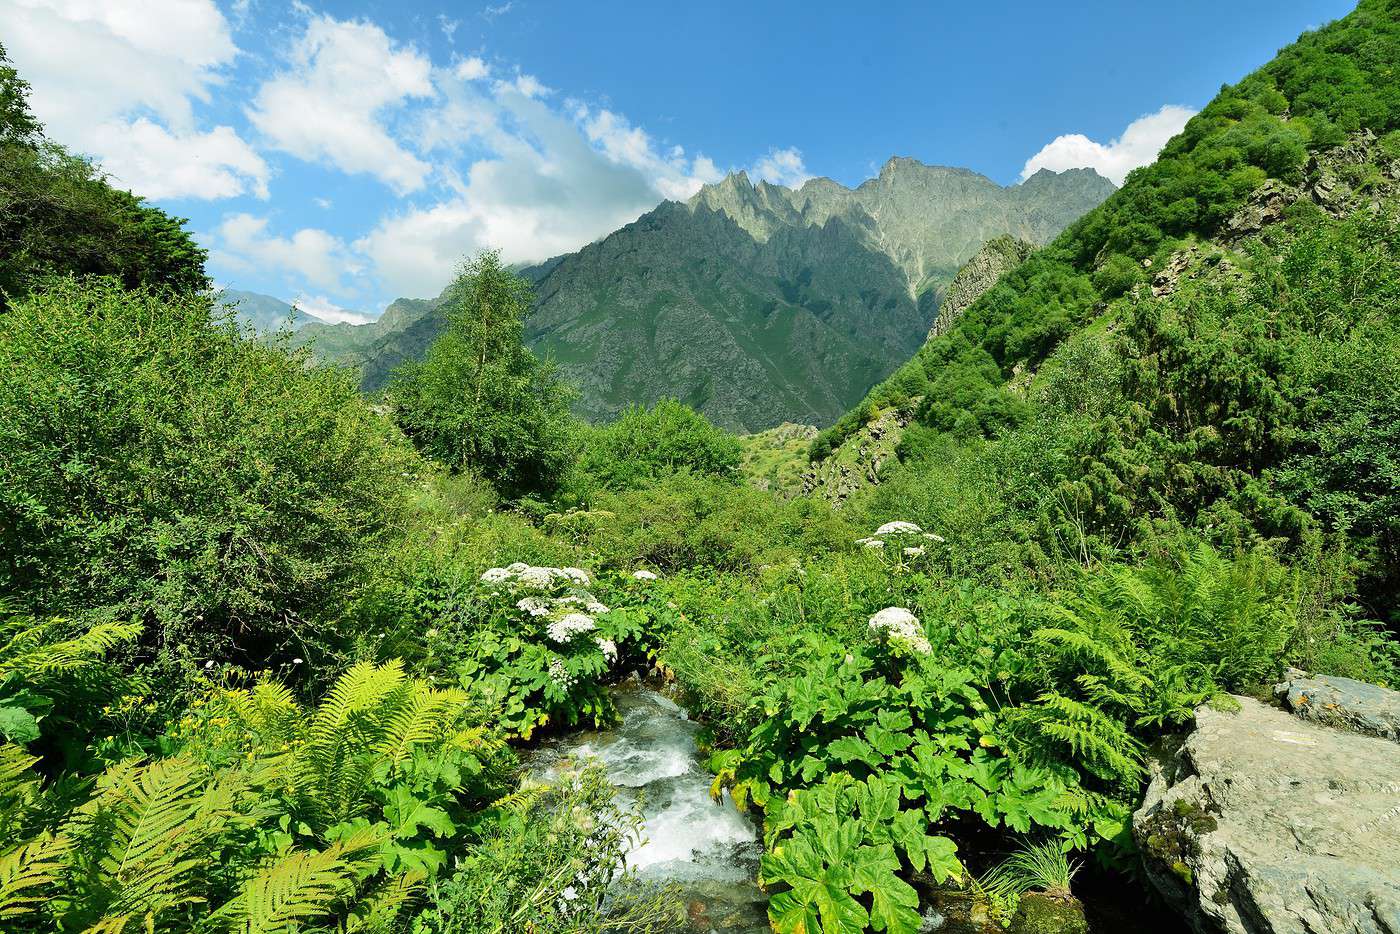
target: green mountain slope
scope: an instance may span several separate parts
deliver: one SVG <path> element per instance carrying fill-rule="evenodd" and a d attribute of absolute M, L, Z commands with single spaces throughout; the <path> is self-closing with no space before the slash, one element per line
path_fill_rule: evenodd
<path fill-rule="evenodd" d="M 969 552 L 1041 568 L 1062 559 L 1085 563 L 1155 548 L 1179 535 L 1226 547 L 1263 544 L 1334 571 L 1337 586 L 1377 617 L 1390 613 L 1400 573 L 1400 191 L 1400 1 L 1365 0 L 1352 15 L 1304 36 L 1262 69 L 1222 91 L 1149 166 L 1130 175 L 1122 190 L 1012 271 L 812 445 L 817 464 L 859 434 L 872 413 L 903 411 L 911 420 L 877 487 L 864 494 L 866 508 L 945 530 Z"/>
<path fill-rule="evenodd" d="M 1395 0 L 1370 0 L 1342 21 L 1306 34 L 1270 63 L 1232 87 L 1228 86 L 1169 143 L 1154 164 L 1131 173 L 1123 187 L 1008 276 L 966 312 L 954 329 L 926 343 L 917 356 L 869 394 L 865 401 L 814 441 L 813 453 L 818 459 L 859 428 L 867 410 L 900 406 L 917 396 L 925 397 L 923 419 L 945 430 L 990 434 L 1017 420 L 1017 402 L 1001 390 L 1014 371 L 1035 367 L 1071 332 L 1091 322 L 1109 302 L 1146 280 L 1186 243 L 1219 234 L 1256 191 L 1269 182 L 1284 186 L 1301 184 L 1312 153 L 1345 143 L 1349 134 L 1364 127 L 1381 134 L 1394 130 L 1400 119 L 1400 27 Z M 1367 184 L 1359 177 L 1346 184 Z"/>
<path fill-rule="evenodd" d="M 1017 186 L 1003 187 L 976 173 L 892 158 L 876 177 L 851 190 L 828 179 L 813 179 L 797 190 L 751 181 L 742 172 L 703 189 L 686 204 L 667 202 L 603 240 L 524 272 L 538 286 L 525 337 L 536 351 L 552 355 L 581 392 L 578 410 L 589 419 L 610 418 L 631 403 L 677 397 L 726 427 L 757 431 L 787 421 L 827 425 L 917 349 L 934 318 L 943 290 L 956 272 L 988 239 L 1007 234 L 1042 244 L 1113 191 L 1112 184 L 1091 171 L 1041 172 Z M 361 367 L 366 390 L 378 390 L 398 363 L 419 356 L 443 326 L 435 302 L 397 302 L 393 319 L 360 328 L 311 326 L 301 333 L 325 356 Z"/>

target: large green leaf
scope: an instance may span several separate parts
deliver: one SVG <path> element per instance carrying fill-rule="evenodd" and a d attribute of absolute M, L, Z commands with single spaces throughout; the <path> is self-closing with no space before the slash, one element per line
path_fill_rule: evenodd
<path fill-rule="evenodd" d="M 861 846 L 855 851 L 852 863 L 852 890 L 859 893 L 868 893 L 871 897 L 870 924 L 873 929 L 891 934 L 912 934 L 919 929 L 921 921 L 918 911 L 918 895 L 912 887 L 897 875 L 901 866 L 892 846 L 888 843 L 875 846 Z"/>

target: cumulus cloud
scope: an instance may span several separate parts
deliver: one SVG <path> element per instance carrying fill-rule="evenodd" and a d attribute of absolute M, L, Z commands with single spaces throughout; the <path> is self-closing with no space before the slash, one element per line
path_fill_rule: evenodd
<path fill-rule="evenodd" d="M 802 155 L 798 149 L 790 147 L 783 149 L 774 149 L 758 160 L 749 171 L 750 176 L 775 184 L 795 188 L 814 176 L 806 170 Z"/>
<path fill-rule="evenodd" d="M 714 164 L 702 155 L 690 159 L 679 146 L 664 150 L 654 139 L 616 113 L 571 101 L 557 107 L 519 88 L 518 81 L 483 84 L 461 78 L 457 70 L 437 74 L 441 105 L 424 114 L 416 133 L 428 156 L 444 160 L 469 148 L 483 154 L 459 170 L 443 168 L 444 195 L 434 203 L 410 207 L 389 215 L 352 245 L 368 258 L 380 280 L 398 294 L 429 295 L 444 286 L 463 255 L 485 247 L 498 247 L 508 262 L 536 261 L 573 250 L 637 218 L 663 198 L 687 198 L 704 182 L 720 179 Z"/>
<path fill-rule="evenodd" d="M 325 15 L 310 19 L 305 32 L 290 51 L 288 67 L 262 85 L 247 113 L 252 124 L 277 148 L 303 159 L 330 164 L 348 173 L 369 173 L 402 195 L 422 188 L 432 168 L 394 138 L 384 120 L 388 113 L 408 100 L 432 96 L 431 64 L 425 56 L 390 39 L 379 26 L 367 21 L 339 21 Z"/>
<path fill-rule="evenodd" d="M 103 153 L 102 165 L 115 179 L 148 198 L 156 199 L 195 196 L 207 199 L 230 198 L 248 192 L 266 200 L 268 196 L 268 165 L 230 126 L 220 126 L 206 133 L 191 131 L 178 135 L 144 117 L 129 124 L 107 123 L 95 128 L 90 137 L 97 151 Z"/>
<path fill-rule="evenodd" d="M 53 139 L 97 158 L 117 180 L 144 195 L 161 198 L 224 198 L 249 192 L 265 198 L 270 170 L 264 161 L 228 125 L 201 131 L 194 116 L 193 101 L 206 101 L 237 54 L 226 19 L 212 0 L 8 0 L 0 5 L 0 30 L 10 55 L 33 87 L 31 104 Z"/>
<path fill-rule="evenodd" d="M 490 69 L 483 59 L 474 56 L 462 60 L 457 63 L 454 69 L 455 76 L 466 81 L 484 79 L 489 75 Z"/>
<path fill-rule="evenodd" d="M 1071 168 L 1089 167 L 1120 186 L 1131 170 L 1151 163 L 1166 143 L 1181 130 L 1196 111 L 1190 108 L 1176 105 L 1166 105 L 1156 112 L 1144 115 L 1130 123 L 1120 136 L 1106 144 L 1095 141 L 1082 134 L 1061 135 L 1049 143 L 1027 161 L 1021 172 L 1022 180 L 1043 168 L 1058 172 Z"/>
<path fill-rule="evenodd" d="M 211 257 L 224 266 L 246 272 L 274 270 L 292 275 L 328 291 L 345 290 L 345 276 L 359 273 L 362 267 L 351 257 L 342 240 L 323 230 L 311 228 L 298 229 L 290 238 L 269 234 L 268 219 L 241 212 L 226 216 L 212 237 Z"/>

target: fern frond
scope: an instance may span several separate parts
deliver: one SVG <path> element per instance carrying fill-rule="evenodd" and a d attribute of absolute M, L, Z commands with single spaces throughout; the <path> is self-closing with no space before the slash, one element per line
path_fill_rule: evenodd
<path fill-rule="evenodd" d="M 1073 755 L 1104 777 L 1136 782 L 1144 773 L 1141 745 L 1122 725 L 1096 707 L 1056 693 L 1047 693 L 1040 696 L 1034 713 L 1036 725 L 1042 734 L 1068 747 Z"/>
<path fill-rule="evenodd" d="M 96 624 L 77 637 L 57 642 L 47 642 L 45 636 L 62 622 L 54 619 L 46 623 L 35 624 L 10 640 L 0 652 L 0 673 L 12 671 L 31 677 L 51 677 L 95 662 L 117 645 L 134 640 L 140 633 L 142 626 L 138 623 L 122 623 L 112 622 Z"/>
<path fill-rule="evenodd" d="M 522 817 L 529 813 L 539 799 L 551 790 L 551 786 L 544 784 L 535 784 L 521 787 L 517 790 L 498 799 L 492 803 L 491 808 L 507 812 L 515 816 Z"/>
<path fill-rule="evenodd" d="M 215 913 L 227 921 L 238 934 L 280 934 L 305 922 L 331 915 L 354 892 L 359 874 L 367 868 L 373 851 L 383 839 L 376 831 L 363 830 L 320 851 L 295 851 L 265 865 L 241 887 L 239 894 Z"/>
<path fill-rule="evenodd" d="M 405 905 L 417 896 L 423 887 L 425 877 L 422 873 L 412 872 L 392 878 L 364 898 L 347 919 L 342 928 L 343 934 L 393 934 L 398 928 L 398 921 Z"/>
<path fill-rule="evenodd" d="M 193 891 L 202 862 L 201 847 L 220 832 L 234 816 L 236 773 L 228 773 L 219 781 L 210 783 L 202 767 L 191 760 L 175 757 L 143 765 L 128 762 L 110 769 L 100 781 L 98 794 L 79 809 L 63 829 L 81 841 L 80 855 L 95 853 L 95 866 L 103 879 L 104 891 L 97 897 L 106 904 L 106 915 L 145 913 L 153 915 L 176 905 L 198 900 Z"/>
<path fill-rule="evenodd" d="M 46 834 L 22 844 L 0 857 L 0 918 L 10 918 L 30 913 L 47 899 L 43 891 L 57 880 L 63 868 L 65 858 L 73 846 L 71 839 L 62 835 Z"/>
<path fill-rule="evenodd" d="M 434 690 L 415 684 L 411 696 L 394 710 L 389 711 L 384 724 L 384 734 L 374 746 L 374 750 L 394 765 L 401 763 L 411 752 L 414 746 L 440 742 L 450 727 L 460 716 L 467 704 L 467 694 L 458 690 Z"/>

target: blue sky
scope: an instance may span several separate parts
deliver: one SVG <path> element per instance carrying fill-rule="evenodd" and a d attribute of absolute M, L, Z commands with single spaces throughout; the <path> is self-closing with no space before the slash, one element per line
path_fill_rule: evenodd
<path fill-rule="evenodd" d="M 816 174 L 857 185 L 892 155 L 972 168 L 1008 185 L 1039 167 L 1091 166 L 1116 179 L 1145 161 L 1220 87 L 1260 65 L 1304 30 L 1344 15 L 1353 4 L 1334 0 L 1238 0 L 1165 3 L 707 3 L 498 1 L 486 4 L 419 0 L 285 3 L 272 0 L 0 0 L 0 36 L 34 89 L 33 105 L 55 139 L 99 159 L 115 180 L 191 221 L 219 283 L 292 299 L 331 319 L 356 309 L 376 314 L 392 297 L 436 295 L 463 254 L 496 246 L 512 261 L 538 260 L 579 246 L 633 219 L 665 197 L 679 198 L 735 169 L 790 185 Z"/>

